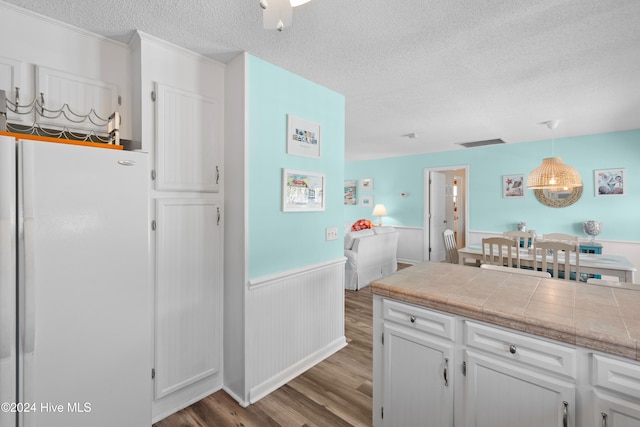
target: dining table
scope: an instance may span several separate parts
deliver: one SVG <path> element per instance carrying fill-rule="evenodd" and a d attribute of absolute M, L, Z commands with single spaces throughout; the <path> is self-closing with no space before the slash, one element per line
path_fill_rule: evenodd
<path fill-rule="evenodd" d="M 626 257 L 619 255 L 579 253 L 578 257 L 579 275 L 597 275 L 617 277 L 621 282 L 634 283 L 635 272 L 638 270 Z M 474 259 L 478 265 L 482 261 L 483 255 L 482 248 L 479 244 L 465 247 L 458 250 L 459 258 L 459 264 L 464 264 L 466 259 Z M 521 267 L 536 268 L 536 255 L 531 249 L 519 248 Z M 574 255 L 572 255 L 570 261 L 572 272 L 575 272 L 575 268 L 576 264 Z M 537 253 L 538 263 L 541 255 Z"/>

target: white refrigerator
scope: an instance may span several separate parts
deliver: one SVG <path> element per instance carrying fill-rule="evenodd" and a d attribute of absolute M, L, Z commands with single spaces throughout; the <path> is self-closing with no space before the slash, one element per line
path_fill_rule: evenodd
<path fill-rule="evenodd" d="M 0 427 L 70 427 L 119 426 L 143 427 L 151 425 L 151 302 L 149 264 L 148 159 L 145 153 L 15 139 L 0 135 L 0 405 Z"/>

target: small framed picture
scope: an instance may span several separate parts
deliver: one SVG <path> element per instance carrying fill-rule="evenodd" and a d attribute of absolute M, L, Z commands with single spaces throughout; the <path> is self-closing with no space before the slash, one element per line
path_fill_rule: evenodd
<path fill-rule="evenodd" d="M 595 192 L 595 197 L 604 196 L 621 196 L 626 193 L 625 180 L 625 168 L 619 168 L 615 169 L 594 170 Z"/>
<path fill-rule="evenodd" d="M 502 190 L 503 198 L 525 198 L 525 176 L 522 174 L 517 174 L 515 175 L 502 175 Z"/>
<path fill-rule="evenodd" d="M 344 205 L 356 205 L 357 201 L 357 180 L 344 180 Z"/>
<path fill-rule="evenodd" d="M 360 207 L 371 208 L 373 207 L 373 196 L 371 195 L 363 195 L 365 196 L 360 196 Z"/>
<path fill-rule="evenodd" d="M 360 190 L 363 191 L 369 191 L 373 190 L 373 179 L 371 178 L 365 178 L 360 180 Z"/>
<path fill-rule="evenodd" d="M 320 125 L 316 123 L 287 114 L 287 154 L 291 154 L 301 156 L 320 158 L 321 139 L 320 136 Z"/>
<path fill-rule="evenodd" d="M 325 211 L 325 192 L 326 182 L 325 175 L 321 173 L 299 171 L 286 169 L 282 169 L 282 212 L 289 212 L 318 211 Z"/>

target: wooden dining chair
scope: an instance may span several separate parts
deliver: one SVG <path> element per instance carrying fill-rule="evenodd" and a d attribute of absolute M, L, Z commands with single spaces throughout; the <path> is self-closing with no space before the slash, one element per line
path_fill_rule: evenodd
<path fill-rule="evenodd" d="M 493 237 L 482 239 L 482 264 L 500 265 L 503 266 L 520 268 L 520 261 L 519 242 L 505 237 Z"/>
<path fill-rule="evenodd" d="M 488 269 L 498 271 L 508 272 L 508 273 L 524 275 L 545 278 L 551 278 L 551 273 L 544 271 L 539 271 L 527 269 L 519 269 L 497 265 L 486 264 L 482 264 L 480 267 L 484 269 Z"/>
<path fill-rule="evenodd" d="M 458 264 L 459 260 L 458 256 L 457 245 L 455 240 L 455 236 L 453 230 L 447 229 L 443 232 L 444 245 L 445 247 L 445 260 L 449 263 Z"/>
<path fill-rule="evenodd" d="M 571 243 L 560 241 L 548 241 L 544 240 L 536 242 L 535 250 L 534 269 L 546 272 L 550 272 L 552 276 L 557 279 L 574 280 L 580 277 L 579 270 L 579 247 L 578 243 Z M 572 273 L 572 265 L 575 266 Z M 560 257 L 561 253 L 564 256 Z"/>
<path fill-rule="evenodd" d="M 508 231 L 503 233 L 503 237 L 511 239 L 517 242 L 521 248 L 531 249 L 534 247 L 536 237 L 535 232 L 529 231 Z"/>

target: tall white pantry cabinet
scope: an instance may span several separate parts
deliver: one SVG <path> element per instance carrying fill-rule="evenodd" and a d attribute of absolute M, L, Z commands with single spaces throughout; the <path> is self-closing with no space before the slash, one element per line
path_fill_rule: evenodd
<path fill-rule="evenodd" d="M 149 356 L 149 386 L 153 388 L 152 417 L 155 422 L 222 388 L 223 206 L 223 158 L 225 65 L 150 36 L 136 32 L 128 45 L 68 26 L 10 5 L 0 4 L 0 14 L 4 17 L 0 32 L 0 38 L 12 41 L 4 44 L 0 52 L 0 89 L 5 89 L 8 101 L 15 103 L 17 94 L 20 105 L 28 105 L 36 97 L 44 99 L 45 108 L 56 109 L 67 103 L 72 111 L 86 114 L 92 107 L 100 117 L 107 117 L 116 110 L 122 115 L 120 137 L 132 143 L 127 148 L 148 152 L 151 168 L 149 172 L 150 200 L 151 256 L 149 294 L 153 304 L 150 332 L 153 343 Z M 77 132 L 104 131 L 88 121 L 82 124 L 69 122 L 62 116 L 51 119 L 40 119 L 34 114 L 21 116 L 8 112 L 9 122 L 30 125 L 37 121 L 43 127 L 61 128 L 66 126 Z M 26 32 L 30 37 L 15 36 Z"/>
<path fill-rule="evenodd" d="M 224 123 L 224 65 L 139 32 L 130 44 L 133 66 L 134 116 L 134 140 L 141 141 L 142 149 L 150 152 L 153 166 L 151 171 L 152 187 L 151 193 L 153 270 L 154 284 L 154 382 L 153 421 L 157 421 L 222 388 L 222 314 L 223 217 L 222 170 Z"/>

